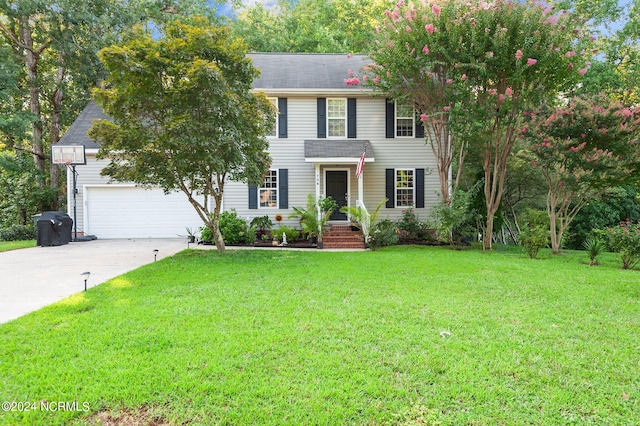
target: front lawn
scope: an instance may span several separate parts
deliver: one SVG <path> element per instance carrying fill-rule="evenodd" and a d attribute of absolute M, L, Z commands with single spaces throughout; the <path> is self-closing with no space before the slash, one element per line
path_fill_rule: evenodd
<path fill-rule="evenodd" d="M 559 424 L 627 425 L 637 423 L 640 410 L 640 271 L 620 271 L 617 256 L 606 254 L 600 267 L 588 267 L 586 253 L 574 252 L 555 257 L 543 250 L 540 260 L 531 260 L 519 251 L 455 251 L 442 247 L 402 247 L 373 252 L 349 252 L 246 250 L 218 252 L 190 250 L 139 269 L 0 327 L 0 400 L 37 403 L 35 410 L 0 413 L 0 424 L 106 424 L 111 421 L 137 421 L 141 424 L 237 424 L 472 425 Z"/>
<path fill-rule="evenodd" d="M 23 240 L 21 241 L 0 241 L 0 252 L 19 249 L 33 247 L 37 244 L 35 240 Z"/>

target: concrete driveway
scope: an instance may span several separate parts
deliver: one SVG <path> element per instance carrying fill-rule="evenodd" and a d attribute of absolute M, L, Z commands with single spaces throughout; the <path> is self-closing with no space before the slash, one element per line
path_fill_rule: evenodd
<path fill-rule="evenodd" d="M 84 281 L 80 273 L 87 271 L 92 272 L 87 283 L 89 288 L 122 274 L 154 261 L 154 249 L 158 249 L 157 260 L 174 254 L 187 248 L 186 239 L 182 239 L 111 239 L 82 242 L 73 242 L 62 246 L 29 248 L 4 252 L 0 252 L 0 323 L 4 323 L 65 298 L 84 289 Z M 190 248 L 196 248 L 193 243 Z"/>

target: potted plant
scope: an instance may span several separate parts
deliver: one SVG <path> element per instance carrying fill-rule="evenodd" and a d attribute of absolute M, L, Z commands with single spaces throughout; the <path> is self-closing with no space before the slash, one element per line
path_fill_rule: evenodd
<path fill-rule="evenodd" d="M 256 233 L 261 239 L 265 240 L 263 237 L 267 234 L 267 239 L 273 224 L 273 223 L 267 214 L 263 216 L 260 216 L 253 218 L 250 224 L 252 228 L 253 227 L 257 229 Z"/>
<path fill-rule="evenodd" d="M 322 238 L 322 234 L 325 226 L 334 210 L 337 209 L 337 203 L 331 197 L 321 198 L 316 201 L 315 196 L 309 193 L 306 208 L 301 208 L 293 207 L 293 213 L 288 217 L 293 218 L 299 218 L 301 228 L 303 235 L 310 239 L 316 239 L 318 248 L 323 248 Z"/>
<path fill-rule="evenodd" d="M 188 227 L 186 227 L 187 237 L 188 243 L 195 243 L 196 239 L 196 233 L 197 231 L 192 228 Z"/>

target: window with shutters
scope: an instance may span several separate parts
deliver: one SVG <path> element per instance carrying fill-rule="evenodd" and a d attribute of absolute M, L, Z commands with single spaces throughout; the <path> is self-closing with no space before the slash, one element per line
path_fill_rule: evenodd
<path fill-rule="evenodd" d="M 396 169 L 395 174 L 395 207 L 410 207 L 415 205 L 415 192 L 414 169 Z"/>
<path fill-rule="evenodd" d="M 415 116 L 415 112 L 413 107 L 411 104 L 403 102 L 396 102 L 395 115 L 395 137 L 414 137 Z"/>
<path fill-rule="evenodd" d="M 278 170 L 270 170 L 267 174 L 264 179 L 263 185 L 258 189 L 259 201 L 259 208 L 276 208 L 278 205 Z"/>
<path fill-rule="evenodd" d="M 327 98 L 327 137 L 346 137 L 347 121 L 347 98 Z"/>

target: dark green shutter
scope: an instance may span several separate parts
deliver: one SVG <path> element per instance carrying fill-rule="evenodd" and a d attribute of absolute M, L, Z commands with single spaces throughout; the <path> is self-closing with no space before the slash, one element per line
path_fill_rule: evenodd
<path fill-rule="evenodd" d="M 326 138 L 326 133 L 327 135 L 326 128 L 326 98 L 317 98 L 317 138 Z"/>
<path fill-rule="evenodd" d="M 248 206 L 249 209 L 257 209 L 258 207 L 258 187 L 255 185 L 249 185 L 248 190 L 249 205 Z"/>
<path fill-rule="evenodd" d="M 388 208 L 395 208 L 395 169 L 386 169 L 386 175 L 385 190 L 387 201 L 385 206 Z"/>
<path fill-rule="evenodd" d="M 288 169 L 279 169 L 279 174 L 278 178 L 279 180 L 278 184 L 279 188 L 279 209 L 288 209 Z"/>
<path fill-rule="evenodd" d="M 395 138 L 395 106 L 394 101 L 390 99 L 386 99 L 386 111 L 385 122 L 386 138 Z"/>
<path fill-rule="evenodd" d="M 357 138 L 356 121 L 356 98 L 347 98 L 347 138 Z"/>
<path fill-rule="evenodd" d="M 420 117 L 417 113 L 416 115 L 415 122 L 415 130 L 414 135 L 415 133 L 415 138 L 424 138 L 425 136 L 424 122 L 420 121 Z"/>
<path fill-rule="evenodd" d="M 425 190 L 424 186 L 425 180 L 425 169 L 421 168 L 415 170 L 415 188 L 416 194 L 415 198 L 416 204 L 415 208 L 425 208 L 425 193 L 424 195 Z"/>
<path fill-rule="evenodd" d="M 279 112 L 278 121 L 278 138 L 287 138 L 288 136 L 287 128 L 288 124 L 287 115 L 287 98 L 278 98 L 278 108 Z"/>

